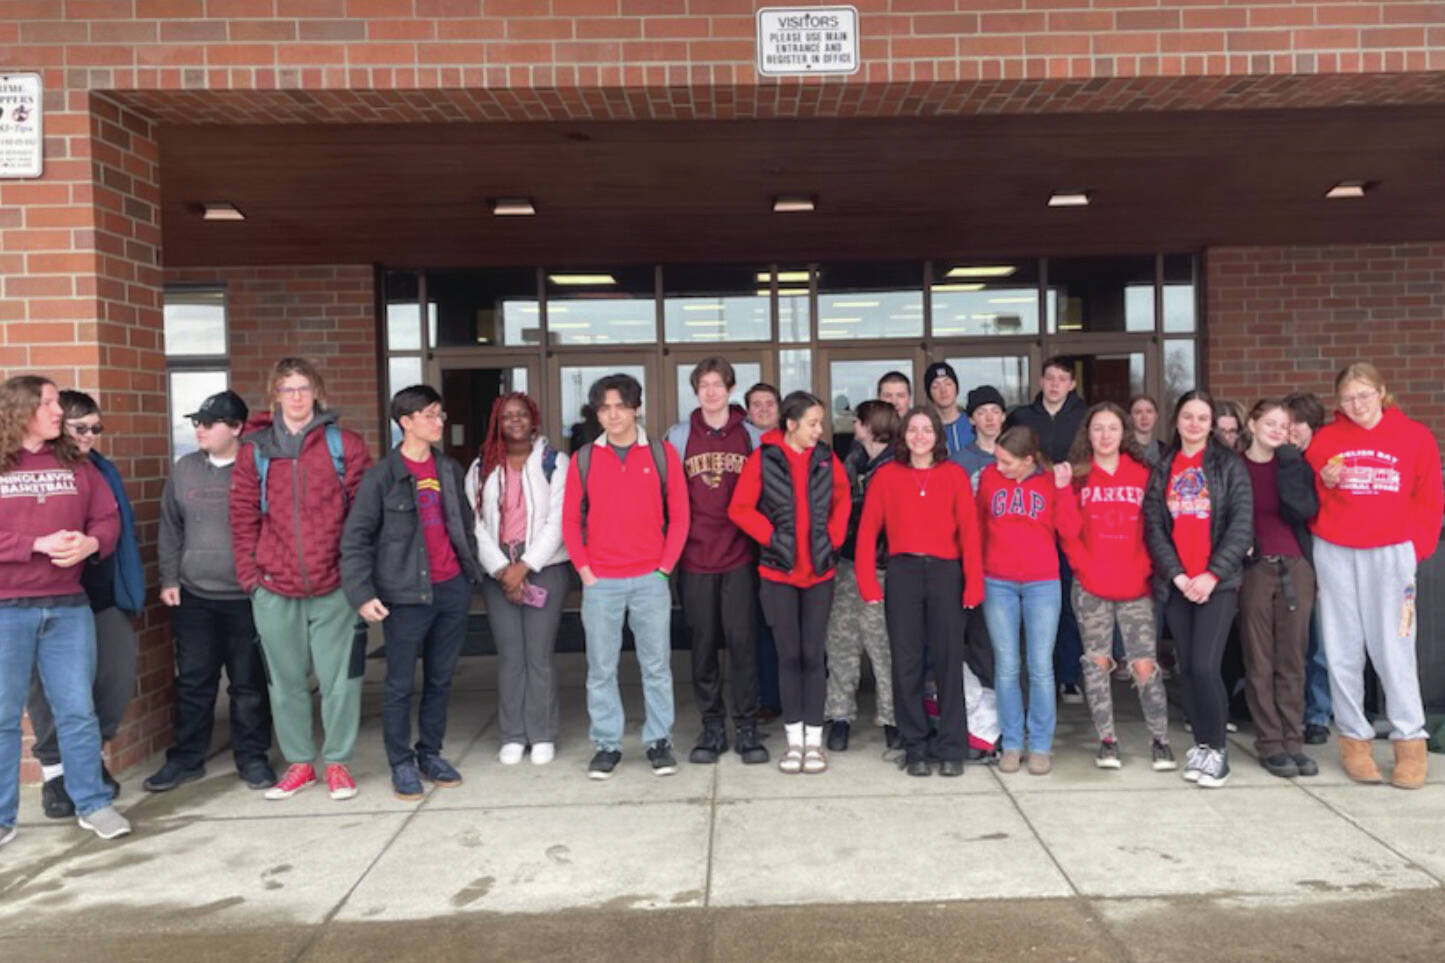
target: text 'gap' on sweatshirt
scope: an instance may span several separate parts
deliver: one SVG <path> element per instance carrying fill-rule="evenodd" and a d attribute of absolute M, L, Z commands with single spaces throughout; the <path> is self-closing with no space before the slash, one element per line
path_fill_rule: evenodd
<path fill-rule="evenodd" d="M 1010 581 L 1025 582 L 1055 580 L 1060 577 L 1056 532 L 1060 528 L 1059 515 L 1065 515 L 1064 527 L 1069 527 L 1068 514 L 1077 515 L 1078 509 L 1072 487 L 1056 488 L 1053 473 L 1038 470 L 1020 482 L 1006 478 L 996 465 L 990 465 L 981 472 L 977 503 L 982 535 L 985 577 Z"/>

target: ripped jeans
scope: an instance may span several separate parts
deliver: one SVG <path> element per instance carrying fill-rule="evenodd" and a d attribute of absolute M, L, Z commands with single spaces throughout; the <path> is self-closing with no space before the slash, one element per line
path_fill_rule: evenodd
<path fill-rule="evenodd" d="M 1125 658 L 1131 670 L 1148 730 L 1154 740 L 1167 743 L 1167 698 L 1157 661 L 1156 623 L 1152 599 L 1148 596 L 1121 602 L 1104 599 L 1089 593 L 1076 579 L 1072 589 L 1072 601 L 1083 644 L 1081 662 L 1085 691 L 1093 722 L 1101 741 L 1115 741 L 1115 734 L 1110 671 L 1114 668 L 1113 647 L 1116 620 L 1123 639 Z M 1136 668 L 1142 662 L 1147 663 L 1148 675 L 1142 681 Z"/>

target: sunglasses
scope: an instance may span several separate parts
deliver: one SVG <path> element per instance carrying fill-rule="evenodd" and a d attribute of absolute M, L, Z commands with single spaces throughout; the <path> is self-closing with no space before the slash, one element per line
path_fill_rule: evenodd
<path fill-rule="evenodd" d="M 99 436 L 103 434 L 104 428 L 102 424 L 91 425 L 81 424 L 72 424 L 67 426 L 75 435 L 83 436 L 90 435 Z"/>

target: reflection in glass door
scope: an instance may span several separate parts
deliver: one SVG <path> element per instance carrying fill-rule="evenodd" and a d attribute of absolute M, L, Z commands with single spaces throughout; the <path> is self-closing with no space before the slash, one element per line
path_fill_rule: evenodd
<path fill-rule="evenodd" d="M 466 468 L 476 456 L 486 431 L 493 405 L 497 398 L 512 391 L 528 392 L 534 380 L 527 364 L 510 366 L 442 366 L 440 373 L 440 390 L 448 420 L 443 436 L 443 451 Z M 393 422 L 393 435 L 398 432 Z"/>
<path fill-rule="evenodd" d="M 676 393 L 673 398 L 671 422 L 676 422 L 688 417 L 696 407 L 696 395 L 689 379 L 699 359 L 677 360 L 674 364 Z M 727 359 L 734 369 L 735 384 L 729 398 L 730 403 L 744 407 L 744 395 L 751 386 L 763 380 L 763 367 L 761 361 L 741 360 L 730 354 Z"/>
<path fill-rule="evenodd" d="M 833 436 L 833 447 L 840 457 L 845 456 L 852 446 L 856 419 L 854 413 L 858 404 L 877 397 L 877 385 L 880 378 L 891 371 L 901 371 L 914 380 L 914 359 L 905 355 L 880 358 L 838 358 L 828 360 L 827 393 L 823 399 L 827 407 Z"/>
<path fill-rule="evenodd" d="M 556 401 L 548 426 L 554 446 L 569 452 L 595 439 L 601 432 L 588 402 L 591 385 L 604 376 L 616 373 L 631 375 L 643 386 L 643 408 L 638 421 L 648 435 L 660 435 L 668 427 L 664 422 L 661 398 L 654 387 L 650 373 L 650 365 L 620 356 L 613 359 L 587 354 L 554 359 L 554 397 Z M 568 363 L 586 359 L 586 364 Z"/>

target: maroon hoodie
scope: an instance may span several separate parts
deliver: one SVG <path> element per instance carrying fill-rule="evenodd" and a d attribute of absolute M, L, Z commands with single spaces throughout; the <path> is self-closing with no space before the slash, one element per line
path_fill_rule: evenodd
<path fill-rule="evenodd" d="M 688 490 L 691 520 L 688 536 L 680 561 L 682 571 L 703 574 L 726 572 L 754 562 L 753 543 L 728 517 L 728 505 L 747 458 L 755 446 L 748 430 L 745 410 L 737 405 L 730 405 L 728 422 L 719 430 L 706 425 L 700 408 L 694 410 L 686 430 L 685 451 L 679 451 Z M 668 439 L 676 448 L 685 427 L 678 425 L 668 432 Z"/>
<path fill-rule="evenodd" d="M 113 553 L 121 529 L 116 501 L 102 475 L 87 458 L 72 466 L 62 466 L 48 443 L 37 452 L 22 450 L 15 468 L 0 476 L 0 599 L 34 598 L 68 596 L 82 593 L 80 579 L 85 563 L 64 569 L 53 565 L 48 557 L 33 552 L 34 540 L 59 530 L 80 531 L 99 540 L 98 558 Z"/>

